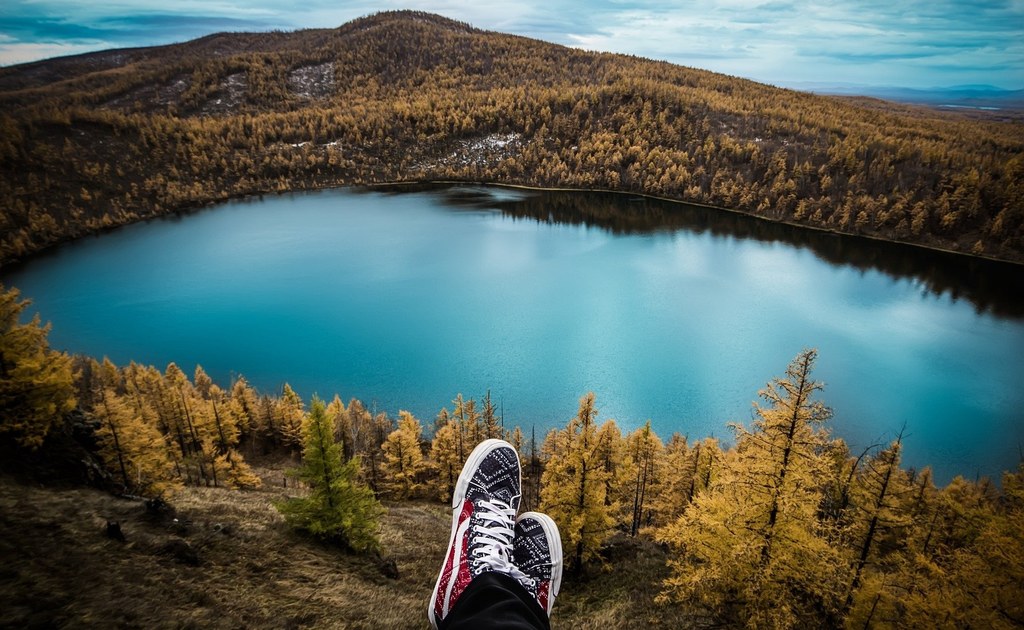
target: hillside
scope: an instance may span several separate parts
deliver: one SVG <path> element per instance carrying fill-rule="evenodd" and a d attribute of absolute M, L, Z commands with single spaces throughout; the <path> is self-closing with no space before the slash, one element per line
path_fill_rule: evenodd
<path fill-rule="evenodd" d="M 297 189 L 391 181 L 464 180 L 638 192 L 744 211 L 772 220 L 1024 262 L 1024 123 L 871 101 L 842 99 L 784 90 L 717 74 L 628 56 L 585 52 L 525 38 L 489 32 L 430 14 L 393 11 L 359 19 L 339 28 L 255 34 L 219 34 L 172 46 L 99 52 L 0 69 L 0 263 L 22 258 L 53 244 L 129 222 L 193 208 L 232 197 Z"/>
<path fill-rule="evenodd" d="M 0 572 L 0 627 L 39 628 L 59 627 L 336 628 L 427 628 L 426 608 L 449 536 L 450 515 L 440 502 L 390 502 L 382 526 L 385 560 L 357 556 L 292 532 L 271 504 L 295 492 L 283 486 L 284 471 L 296 462 L 284 459 L 267 461 L 257 469 L 264 481 L 262 489 L 243 492 L 222 488 L 185 488 L 162 510 L 151 510 L 142 499 L 121 498 L 87 487 L 38 487 L 0 474 L 0 554 L 6 565 Z M 613 627 L 646 628 L 659 618 L 675 626 L 690 625 L 677 609 L 652 602 L 665 575 L 665 551 L 655 544 L 620 537 L 605 553 L 616 564 L 616 574 L 596 573 L 584 581 L 567 580 L 554 612 L 554 625 L 563 628 Z M 118 522 L 124 541 L 106 535 L 106 522 Z"/>

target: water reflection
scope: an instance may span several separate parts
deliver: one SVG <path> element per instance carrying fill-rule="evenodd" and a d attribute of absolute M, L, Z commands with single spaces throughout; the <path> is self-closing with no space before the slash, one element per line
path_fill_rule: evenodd
<path fill-rule="evenodd" d="M 920 285 L 923 290 L 935 295 L 948 295 L 954 300 L 967 299 L 978 313 L 990 313 L 997 316 L 1024 319 L 1024 266 L 987 260 L 859 237 L 840 235 L 761 220 L 743 214 L 620 193 L 560 191 L 537 191 L 495 187 L 416 184 L 373 188 L 374 191 L 408 192 L 437 191 L 449 205 L 470 209 L 498 209 L 507 216 L 530 219 L 546 223 L 597 226 L 616 234 L 639 234 L 683 230 L 698 234 L 709 233 L 717 237 L 782 243 L 811 251 L 821 259 L 837 266 L 851 266 L 864 272 L 877 270 L 897 280 L 908 279 Z"/>

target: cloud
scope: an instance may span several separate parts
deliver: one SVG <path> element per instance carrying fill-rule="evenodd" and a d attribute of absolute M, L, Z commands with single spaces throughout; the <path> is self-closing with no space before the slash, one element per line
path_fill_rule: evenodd
<path fill-rule="evenodd" d="M 10 65 L 30 62 L 55 57 L 79 54 L 115 47 L 110 42 L 65 43 L 34 43 L 20 42 L 16 43 L 0 42 L 0 65 Z"/>
<path fill-rule="evenodd" d="M 0 11 L 0 34 L 8 39 L 6 46 L 45 54 L 47 43 L 54 49 L 107 45 L 136 46 L 170 43 L 224 30 L 259 30 L 334 27 L 355 18 L 381 10 L 412 9 L 438 13 L 486 29 L 513 33 L 586 49 L 634 54 L 784 85 L 804 81 L 859 82 L 920 87 L 966 83 L 986 83 L 1020 89 L 1024 72 L 1024 3 L 1020 0 L 987 0 L 965 3 L 955 0 L 851 0 L 839 3 L 822 3 L 809 0 L 691 0 L 685 4 L 669 0 L 595 0 L 584 7 L 572 0 L 505 0 L 483 3 L 473 0 L 308 0 L 298 11 L 275 0 L 181 0 L 170 5 L 149 0 L 99 0 L 87 2 L 64 0 L 8 0 Z M 12 62 L 0 51 L 0 64 Z"/>

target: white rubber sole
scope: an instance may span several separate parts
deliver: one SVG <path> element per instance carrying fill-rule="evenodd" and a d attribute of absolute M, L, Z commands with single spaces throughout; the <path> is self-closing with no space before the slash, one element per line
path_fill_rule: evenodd
<path fill-rule="evenodd" d="M 503 446 L 514 447 L 506 441 L 492 438 L 479 443 L 471 453 L 464 465 L 453 492 L 452 503 L 452 520 L 450 540 L 443 559 L 441 568 L 430 599 L 428 603 L 428 619 L 432 627 L 436 630 L 438 623 L 434 615 L 434 603 L 438 595 L 448 556 L 455 543 L 458 527 L 458 522 L 463 502 L 467 494 L 470 480 L 479 463 L 494 449 Z M 520 465 L 520 478 L 521 476 L 521 463 Z M 558 536 L 556 527 L 556 537 Z"/>
<path fill-rule="evenodd" d="M 549 542 L 549 549 L 552 559 L 552 567 L 551 586 L 549 591 L 547 611 L 549 617 L 559 590 L 563 571 L 563 559 L 560 535 L 557 525 L 548 515 L 536 512 L 525 512 L 518 517 L 516 521 L 528 517 L 533 518 L 539 522 Z M 553 560 L 557 558 L 557 562 Z"/>

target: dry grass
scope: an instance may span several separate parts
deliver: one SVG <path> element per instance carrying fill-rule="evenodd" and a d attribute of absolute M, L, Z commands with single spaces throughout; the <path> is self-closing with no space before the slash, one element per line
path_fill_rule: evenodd
<path fill-rule="evenodd" d="M 381 529 L 385 555 L 396 560 L 399 578 L 386 577 L 378 561 L 317 543 L 290 530 L 271 504 L 293 491 L 282 486 L 285 462 L 258 469 L 267 483 L 260 491 L 243 492 L 214 488 L 188 488 L 173 499 L 177 520 L 152 518 L 141 501 L 122 499 L 88 488 L 55 489 L 30 486 L 0 476 L 0 627 L 37 628 L 65 627 L 72 628 L 427 628 L 426 605 L 450 531 L 450 512 L 439 503 L 409 502 L 389 504 Z M 609 548 L 609 570 L 596 570 L 582 581 L 567 575 L 553 615 L 553 626 L 564 628 L 678 626 L 686 624 L 652 602 L 664 570 L 664 554 L 653 544 L 623 540 Z M 105 536 L 107 520 L 119 522 L 126 539 L 123 543 Z"/>

